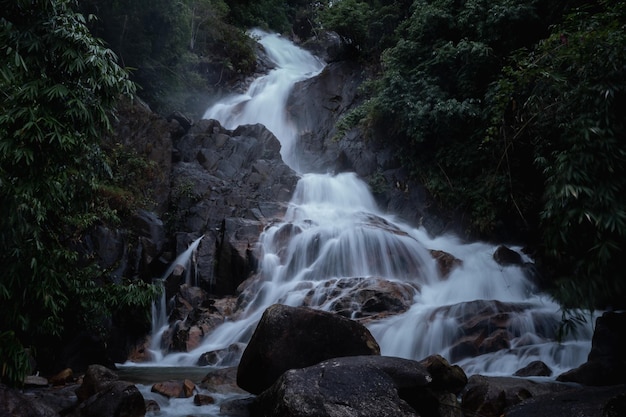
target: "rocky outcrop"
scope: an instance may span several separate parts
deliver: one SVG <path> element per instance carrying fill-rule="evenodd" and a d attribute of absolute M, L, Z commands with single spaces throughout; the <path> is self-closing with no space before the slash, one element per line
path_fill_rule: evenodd
<path fill-rule="evenodd" d="M 287 108 L 291 119 L 299 131 L 299 138 L 295 149 L 300 161 L 300 170 L 304 172 L 326 172 L 337 168 L 337 156 L 340 152 L 339 144 L 332 140 L 336 132 L 336 121 L 356 104 L 358 87 L 362 82 L 364 78 L 361 74 L 361 69 L 355 62 L 346 61 L 328 64 L 319 75 L 296 84 L 287 102 Z"/>
<path fill-rule="evenodd" d="M 259 394 L 270 386 L 287 370 L 310 366 L 327 359 L 345 356 L 366 355 L 380 355 L 380 348 L 368 330 L 363 326 L 356 322 L 335 314 L 303 307 L 292 307 L 276 304 L 268 308 L 264 313 L 241 359 L 238 370 L 237 382 L 240 387 L 254 394 Z"/>
<path fill-rule="evenodd" d="M 358 320 L 362 322 L 377 319 L 407 311 L 411 306 L 417 290 L 414 286 L 408 283 L 388 280 L 378 277 L 370 277 L 366 278 L 348 278 L 332 279 L 325 281 L 323 285 L 318 285 L 307 293 L 303 303 L 304 306 L 318 308 L 334 312 L 345 317 Z"/>
<path fill-rule="evenodd" d="M 592 347 L 587 361 L 579 367 L 557 376 L 557 381 L 579 383 L 584 385 L 599 386 L 626 384 L 626 335 L 623 331 L 626 327 L 626 312 L 607 312 L 597 319 L 592 341 Z"/>
<path fill-rule="evenodd" d="M 172 175 L 172 210 L 175 214 L 174 226 L 179 232 L 177 253 L 183 252 L 190 242 L 201 235 L 206 235 L 198 248 L 197 258 L 198 284 L 212 293 L 220 295 L 235 293 L 237 286 L 253 272 L 256 266 L 254 251 L 255 245 L 262 230 L 272 220 L 281 217 L 297 181 L 296 174 L 281 161 L 279 141 L 263 125 L 251 125 L 241 126 L 233 131 L 227 130 L 214 120 L 201 120 L 194 125 L 187 134 L 175 143 L 176 152 Z"/>
<path fill-rule="evenodd" d="M 461 219 L 448 214 L 444 222 L 437 204 L 422 185 L 410 179 L 408 173 L 397 158 L 395 149 L 387 142 L 379 142 L 365 135 L 373 135 L 354 128 L 340 132 L 336 124 L 363 100 L 358 93 L 358 88 L 366 77 L 361 66 L 352 61 L 332 60 L 319 75 L 296 84 L 291 92 L 287 106 L 290 116 L 299 132 L 299 139 L 295 149 L 302 158 L 300 169 L 306 172 L 353 172 L 367 181 L 380 207 L 385 211 L 391 212 L 413 225 L 426 227 L 433 235 L 451 231 L 458 232 L 463 231 Z"/>
<path fill-rule="evenodd" d="M 215 300 L 209 298 L 208 294 L 201 288 L 183 284 L 176 295 L 172 299 L 173 307 L 169 316 L 171 326 L 163 334 L 161 340 L 161 348 L 167 352 L 188 352 L 199 346 L 204 338 L 208 334 L 216 327 L 225 321 L 225 315 L 215 305 Z"/>

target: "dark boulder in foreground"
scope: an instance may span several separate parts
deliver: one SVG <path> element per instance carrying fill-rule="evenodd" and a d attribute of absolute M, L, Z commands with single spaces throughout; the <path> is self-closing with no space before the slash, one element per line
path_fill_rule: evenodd
<path fill-rule="evenodd" d="M 571 387 L 569 385 L 553 382 L 537 382 L 527 379 L 508 377 L 489 377 L 478 375 L 473 375 L 469 380 L 463 395 L 462 406 L 465 411 L 471 415 L 478 415 L 486 417 L 501 417 L 506 409 L 523 401 L 530 398 L 548 394 L 553 394 L 567 390 Z M 548 414 L 538 414 L 543 416 Z"/>
<path fill-rule="evenodd" d="M 135 385 L 129 382 L 119 380 L 116 373 L 100 365 L 90 365 L 84 377 L 82 385 L 76 390 L 77 397 L 80 404 L 74 414 L 78 416 L 101 417 L 143 417 L 146 412 L 146 407 L 144 399 L 142 395 Z"/>
<path fill-rule="evenodd" d="M 596 324 L 592 342 L 592 346 L 587 362 L 576 368 L 558 376 L 557 380 L 564 382 L 573 382 L 591 386 L 602 386 L 622 384 L 626 384 L 626 332 L 626 313 L 606 312 L 596 320 Z"/>
<path fill-rule="evenodd" d="M 566 391 L 548 394 L 531 398 L 507 410 L 506 417 L 521 417 L 538 416 L 561 417 L 621 417 L 626 416 L 626 385 L 607 387 L 572 387 Z"/>
<path fill-rule="evenodd" d="M 259 394 L 269 387 L 286 371 L 313 365 L 327 359 L 346 356 L 371 355 L 380 355 L 380 348 L 367 328 L 357 322 L 335 314 L 303 307 L 292 307 L 276 304 L 268 308 L 264 313 L 241 359 L 238 370 L 237 382 L 240 387 L 254 394 Z"/>
<path fill-rule="evenodd" d="M 348 416 L 409 417 L 418 416 L 414 409 L 398 395 L 400 389 L 409 392 L 420 388 L 430 383 L 432 379 L 424 367 L 414 361 L 398 358 L 375 356 L 357 356 L 331 359 L 310 367 L 290 370 L 286 372 L 266 391 L 257 398 L 252 408 L 252 415 L 259 416 L 288 417 L 312 417 L 317 416 L 340 417 Z"/>

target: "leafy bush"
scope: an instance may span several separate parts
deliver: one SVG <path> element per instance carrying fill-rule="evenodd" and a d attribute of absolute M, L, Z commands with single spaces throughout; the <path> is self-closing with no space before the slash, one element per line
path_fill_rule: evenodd
<path fill-rule="evenodd" d="M 512 134 L 533 147 L 534 165 L 543 174 L 543 204 L 540 210 L 542 249 L 548 266 L 559 279 L 556 285 L 557 297 L 570 307 L 624 307 L 625 284 L 620 260 L 626 245 L 626 150 L 623 110 L 626 100 L 626 60 L 624 23 L 626 19 L 626 5 L 602 0 L 595 8 L 585 7 L 576 9 L 534 49 L 522 55 L 506 70 L 508 77 L 500 82 L 503 91 L 513 89 L 520 105 L 511 124 Z"/>
<path fill-rule="evenodd" d="M 623 307 L 626 282 L 620 278 L 619 260 L 625 246 L 626 227 L 624 121 L 619 109 L 624 108 L 625 68 L 624 3 L 606 1 L 557 3 L 513 0 L 486 1 L 416 0 L 395 33 L 395 43 L 380 55 L 381 73 L 368 82 L 363 105 L 349 114 L 339 125 L 341 133 L 358 123 L 368 134 L 397 149 L 404 166 L 445 206 L 469 215 L 468 232 L 490 239 L 523 239 L 537 248 L 538 262 L 549 277 L 560 277 L 554 284 L 555 296 L 567 307 Z M 366 8 L 373 1 L 340 2 L 347 6 Z"/>
<path fill-rule="evenodd" d="M 59 337 L 65 329 L 73 329 L 82 318 L 100 319 L 90 313 L 94 307 L 104 310 L 112 308 L 120 288 L 95 283 L 98 272 L 79 263 L 78 255 L 71 248 L 94 217 L 94 193 L 101 183 L 102 167 L 106 167 L 99 144 L 99 138 L 110 129 L 109 114 L 121 95 L 132 95 L 135 87 L 128 79 L 128 73 L 117 64 L 114 54 L 90 34 L 83 16 L 75 12 L 77 2 L 70 0 L 2 0 L 3 15 L 0 19 L 0 198 L 0 305 L 2 349 L 2 379 L 13 384 L 20 383 L 27 369 L 23 348 L 49 346 L 51 337 Z M 123 298 L 126 303 L 143 305 L 152 295 L 152 289 L 141 287 L 149 291 L 130 291 L 132 298 Z M 75 299 L 81 301 L 78 307 L 69 302 Z"/>

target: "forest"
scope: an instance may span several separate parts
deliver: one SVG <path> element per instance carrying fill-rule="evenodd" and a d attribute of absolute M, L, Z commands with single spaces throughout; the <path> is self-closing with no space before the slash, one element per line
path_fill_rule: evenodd
<path fill-rule="evenodd" d="M 123 214 L 108 205 L 103 194 L 130 186 L 120 178 L 129 166 L 115 167 L 121 156 L 102 146 L 121 97 L 137 95 L 163 116 L 177 109 L 197 118 L 205 100 L 256 71 L 255 49 L 245 30 L 256 25 L 302 40 L 326 31 L 337 32 L 348 51 L 345 58 L 359 62 L 369 76 L 361 90 L 362 104 L 341 121 L 342 130 L 360 129 L 365 140 L 378 141 L 395 150 L 414 179 L 422 183 L 443 208 L 463 214 L 467 235 L 484 240 L 521 242 L 529 247 L 551 293 L 565 308 L 624 309 L 626 286 L 621 261 L 626 243 L 626 142 L 623 110 L 626 106 L 626 3 L 606 0 L 583 1 L 543 0 L 282 0 L 154 0 L 0 0 L 0 294 L 0 352 L 2 381 L 18 384 L 28 368 L 28 348 L 44 355 L 50 338 L 60 339 L 80 328 L 100 329 L 102 318 L 124 311 L 146 310 L 157 290 L 144 282 L 109 283 L 104 272 L 76 254 L 75 243 L 95 222 L 122 222 Z M 144 170 L 143 161 L 134 161 L 135 169 Z M 129 210 L 143 202 L 131 201 Z"/>

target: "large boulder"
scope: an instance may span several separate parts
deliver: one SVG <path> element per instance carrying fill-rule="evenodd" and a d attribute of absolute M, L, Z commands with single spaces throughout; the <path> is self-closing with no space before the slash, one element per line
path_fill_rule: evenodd
<path fill-rule="evenodd" d="M 569 389 L 569 385 L 553 382 L 538 382 L 527 379 L 508 377 L 489 377 L 478 375 L 474 375 L 470 377 L 462 398 L 462 405 L 463 409 L 469 412 L 486 417 L 499 417 L 503 415 L 506 409 L 520 403 L 528 398 L 561 392 Z"/>
<path fill-rule="evenodd" d="M 326 416 L 333 417 L 361 416 L 398 417 L 419 415 L 399 396 L 399 390 L 411 391 L 422 387 L 430 383 L 431 378 L 427 371 L 416 362 L 404 359 L 376 356 L 362 356 L 358 357 L 346 357 L 331 359 L 310 367 L 290 370 L 286 372 L 266 391 L 257 398 L 253 407 L 253 415 L 284 417 Z"/>
<path fill-rule="evenodd" d="M 77 416 L 84 417 L 143 417 L 146 413 L 146 407 L 144 398 L 136 386 L 129 382 L 123 381 L 116 381 L 109 384 L 102 390 L 87 398 L 84 402 L 79 405 Z"/>
<path fill-rule="evenodd" d="M 564 382 L 574 382 L 586 385 L 597 386 L 614 385 L 626 383 L 626 335 L 624 331 L 626 327 L 626 313 L 606 312 L 596 320 L 596 324 L 592 341 L 592 347 L 587 361 L 579 367 L 559 375 L 556 380 Z"/>
<path fill-rule="evenodd" d="M 275 304 L 265 311 L 241 359 L 238 370 L 237 382 L 240 387 L 254 394 L 259 394 L 273 384 L 281 374 L 290 369 L 302 368 L 316 364 L 324 360 L 339 357 L 361 355 L 380 355 L 380 347 L 367 329 L 357 322 L 335 314 L 303 307 L 290 307 L 285 305 Z"/>
<path fill-rule="evenodd" d="M 100 365 L 90 365 L 87 370 L 83 378 L 83 382 L 76 391 L 79 402 L 85 401 L 89 397 L 106 388 L 107 385 L 119 381 L 119 376 L 112 370 Z"/>
<path fill-rule="evenodd" d="M 99 365 L 90 365 L 85 374 L 82 385 L 76 391 L 79 405 L 74 415 L 82 417 L 143 417 L 146 412 L 145 402 L 144 398 L 136 386 L 129 382 L 120 380 L 117 374 L 111 370 Z"/>
<path fill-rule="evenodd" d="M 587 387 L 573 386 L 566 390 L 533 397 L 526 400 L 507 409 L 506 417 L 546 416 L 555 417 L 621 417 L 626 415 L 626 385 L 606 387 Z"/>

